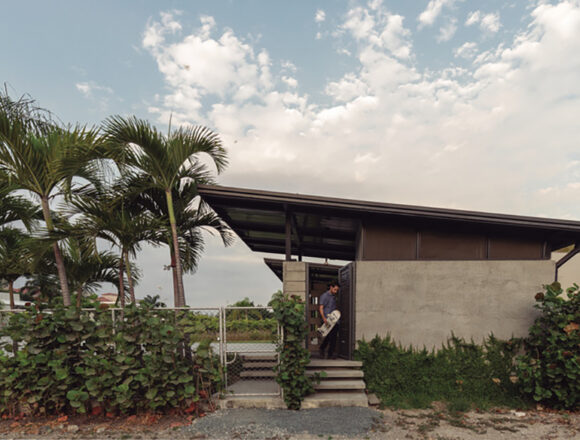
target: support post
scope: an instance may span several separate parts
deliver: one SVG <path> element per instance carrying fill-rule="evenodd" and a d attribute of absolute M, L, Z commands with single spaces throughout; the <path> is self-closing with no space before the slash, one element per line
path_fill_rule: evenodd
<path fill-rule="evenodd" d="M 291 221 L 291 213 L 286 208 L 285 230 L 285 252 L 286 256 L 285 260 L 287 261 L 291 261 L 291 254 L 292 256 L 291 247 L 292 230 Z"/>

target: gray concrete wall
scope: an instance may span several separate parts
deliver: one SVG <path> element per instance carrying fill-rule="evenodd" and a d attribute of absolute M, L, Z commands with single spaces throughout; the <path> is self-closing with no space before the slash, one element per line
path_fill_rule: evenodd
<path fill-rule="evenodd" d="M 283 264 L 283 292 L 290 295 L 296 295 L 300 296 L 306 300 L 307 298 L 307 267 L 305 262 L 301 262 L 285 261 Z"/>
<path fill-rule="evenodd" d="M 578 254 L 575 256 L 563 265 L 562 265 L 558 271 L 558 280 L 564 290 L 569 287 L 570 287 L 575 283 L 580 285 L 580 254 Z M 564 252 L 553 252 L 552 255 L 552 260 L 557 261 L 564 257 L 568 253 Z"/>
<path fill-rule="evenodd" d="M 447 340 L 451 333 L 479 343 L 492 332 L 499 338 L 508 338 L 512 336 L 525 336 L 535 316 L 534 295 L 554 279 L 554 262 L 549 260 L 534 261 L 356 261 L 356 296 L 355 300 L 356 318 L 356 340 L 370 340 L 377 334 L 384 336 L 389 332 L 394 340 L 406 345 L 438 347 Z"/>

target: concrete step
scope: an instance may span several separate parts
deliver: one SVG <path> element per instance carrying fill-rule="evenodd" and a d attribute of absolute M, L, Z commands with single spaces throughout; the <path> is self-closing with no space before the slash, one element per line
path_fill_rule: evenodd
<path fill-rule="evenodd" d="M 273 353 L 271 354 L 240 354 L 240 357 L 243 362 L 258 362 L 262 361 L 267 362 L 276 362 L 277 360 L 277 354 Z"/>
<path fill-rule="evenodd" d="M 328 369 L 324 370 L 320 369 L 309 369 L 305 372 L 307 376 L 313 376 L 317 373 L 326 373 L 326 377 L 321 377 L 321 380 L 325 380 L 328 378 L 363 378 L 364 374 L 361 370 L 349 369 L 340 369 Z"/>
<path fill-rule="evenodd" d="M 254 368 L 267 368 L 271 369 L 277 365 L 277 363 L 273 361 L 272 362 L 260 361 L 244 361 L 242 365 L 243 369 Z"/>
<path fill-rule="evenodd" d="M 335 368 L 362 368 L 362 361 L 355 361 L 339 359 L 334 360 L 332 359 L 312 359 L 306 368 L 320 369 Z"/>
<path fill-rule="evenodd" d="M 264 370 L 248 370 L 240 372 L 240 376 L 242 378 L 271 378 L 276 377 L 276 373 L 272 371 Z"/>
<path fill-rule="evenodd" d="M 315 390 L 365 390 L 365 385 L 364 381 L 360 380 L 323 380 L 317 384 L 313 384 Z"/>
<path fill-rule="evenodd" d="M 355 392 L 319 392 L 305 398 L 301 407 L 303 409 L 308 409 L 326 407 L 368 407 L 368 402 L 367 395 L 361 391 L 357 391 Z"/>

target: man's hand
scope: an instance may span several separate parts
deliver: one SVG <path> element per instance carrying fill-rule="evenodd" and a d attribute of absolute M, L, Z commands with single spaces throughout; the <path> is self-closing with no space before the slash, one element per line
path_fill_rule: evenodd
<path fill-rule="evenodd" d="M 322 318 L 324 324 L 327 324 L 327 320 L 324 314 L 324 307 L 325 306 L 321 305 L 319 307 L 319 312 Z"/>

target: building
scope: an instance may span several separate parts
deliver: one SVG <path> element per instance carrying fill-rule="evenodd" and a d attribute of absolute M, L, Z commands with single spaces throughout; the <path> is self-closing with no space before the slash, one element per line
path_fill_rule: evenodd
<path fill-rule="evenodd" d="M 357 340 L 388 334 L 404 345 L 438 347 L 452 334 L 479 342 L 491 333 L 500 338 L 525 335 L 535 316 L 534 295 L 546 284 L 556 280 L 559 268 L 580 251 L 580 222 L 572 221 L 371 202 L 217 186 L 200 186 L 199 193 L 253 251 L 284 255 L 283 260 L 267 259 L 266 263 L 282 279 L 285 292 L 303 295 L 308 303 L 308 318 L 312 332 L 307 344 L 313 352 L 318 344 L 314 328 L 319 322 L 316 312 L 318 296 L 325 290 L 327 279 L 337 278 L 341 284 L 339 303 L 342 315 L 339 347 L 341 356 L 351 358 Z M 574 248 L 557 262 L 551 260 L 552 252 L 570 245 Z M 318 263 L 304 261 L 306 257 L 320 258 Z M 322 259 L 334 260 L 333 266 L 324 264 Z"/>

